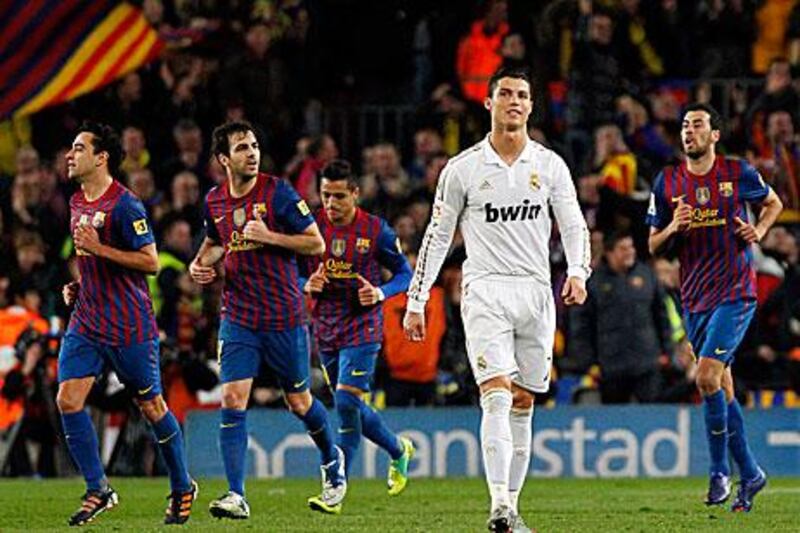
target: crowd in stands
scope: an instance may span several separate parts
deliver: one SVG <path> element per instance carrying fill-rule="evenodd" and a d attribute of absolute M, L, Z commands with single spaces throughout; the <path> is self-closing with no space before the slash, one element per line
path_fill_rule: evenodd
<path fill-rule="evenodd" d="M 203 390 L 212 389 L 220 286 L 202 289 L 190 280 L 186 268 L 203 235 L 202 206 L 205 192 L 226 178 L 223 169 L 209 154 L 210 130 L 224 120 L 247 119 L 258 127 L 264 148 L 263 170 L 286 177 L 313 208 L 318 206 L 317 173 L 332 158 L 347 157 L 360 172 L 362 207 L 391 221 L 412 264 L 428 220 L 439 172 L 451 157 L 482 138 L 489 129 L 483 104 L 488 77 L 500 66 L 529 66 L 535 79 L 530 137 L 560 153 L 569 164 L 592 235 L 594 274 L 587 306 L 569 311 L 559 307 L 553 397 L 559 401 L 593 401 L 583 392 L 596 390 L 602 402 L 695 402 L 692 359 L 680 318 L 678 265 L 674 259 L 648 257 L 644 219 L 651 180 L 663 165 L 679 162 L 680 109 L 690 101 L 710 102 L 726 117 L 722 151 L 750 160 L 778 193 L 787 209 L 758 248 L 759 313 L 733 367 L 744 390 L 800 390 L 800 232 L 800 39 L 800 2 L 793 0 L 608 0 L 425 2 L 306 2 L 302 0 L 218 1 L 196 2 L 145 0 L 138 3 L 169 45 L 158 61 L 126 76 L 102 90 L 48 110 L 0 124 L 0 338 L 0 431 L 9 426 L 17 409 L 54 380 L 52 337 L 62 330 L 69 312 L 61 300 L 61 287 L 76 275 L 69 226 L 69 198 L 76 186 L 66 178 L 65 155 L 79 121 L 89 118 L 112 124 L 122 135 L 126 156 L 116 177 L 143 199 L 157 236 L 161 271 L 149 282 L 164 343 L 167 399 L 179 417 L 203 403 Z M 403 294 L 385 302 L 385 342 L 373 401 L 390 405 L 472 404 L 477 400 L 465 351 L 459 304 L 463 248 L 458 237 L 431 299 L 428 337 L 424 344 L 410 344 L 402 335 Z M 376 138 L 343 154 L 323 123 L 324 111 L 332 106 L 355 106 L 364 103 L 412 105 L 408 138 Z M 265 405 L 281 402 L 274 383 L 267 374 L 260 379 L 252 402 Z M 18 343 L 4 334 L 22 320 L 32 323 L 38 339 Z M 551 255 L 556 295 L 565 272 L 564 255 L 554 237 Z M 364 27 L 357 37 L 341 30 L 343 20 Z"/>

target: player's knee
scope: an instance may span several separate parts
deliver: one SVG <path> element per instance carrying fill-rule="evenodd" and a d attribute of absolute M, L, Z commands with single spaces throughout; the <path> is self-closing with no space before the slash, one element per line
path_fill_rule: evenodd
<path fill-rule="evenodd" d="M 335 401 L 337 409 L 346 409 L 359 410 L 362 401 L 361 398 L 361 390 L 356 393 L 349 389 L 338 388 L 335 392 Z"/>
<path fill-rule="evenodd" d="M 294 415 L 303 416 L 310 409 L 313 399 L 309 391 L 305 391 L 301 393 L 293 393 L 287 394 L 285 399 L 288 408 Z"/>
<path fill-rule="evenodd" d="M 514 409 L 527 410 L 533 408 L 535 401 L 535 397 L 533 393 L 529 391 L 518 388 L 513 389 L 513 405 L 512 403 Z"/>
<path fill-rule="evenodd" d="M 696 384 L 698 388 L 703 395 L 708 395 L 716 393 L 721 387 L 719 376 L 709 372 L 699 372 L 696 377 Z"/>
<path fill-rule="evenodd" d="M 242 410 L 246 409 L 249 394 L 245 396 L 241 391 L 234 389 L 224 389 L 222 395 L 222 405 L 224 408 Z"/>
<path fill-rule="evenodd" d="M 137 404 L 144 417 L 151 422 L 157 422 L 167 414 L 167 406 L 161 395 L 159 395 L 149 400 L 137 400 Z"/>
<path fill-rule="evenodd" d="M 64 414 L 68 414 L 77 412 L 83 409 L 84 405 L 84 398 L 75 391 L 73 391 L 66 387 L 61 386 L 59 389 L 57 394 L 56 401 L 59 411 Z"/>

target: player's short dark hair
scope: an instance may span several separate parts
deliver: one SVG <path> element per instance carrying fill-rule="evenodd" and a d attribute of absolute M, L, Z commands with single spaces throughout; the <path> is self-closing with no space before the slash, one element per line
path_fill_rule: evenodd
<path fill-rule="evenodd" d="M 629 231 L 623 230 L 616 230 L 618 231 L 613 231 L 604 235 L 603 242 L 603 251 L 608 252 L 612 251 L 619 242 L 625 239 L 630 238 L 632 239 L 632 235 Z"/>
<path fill-rule="evenodd" d="M 79 132 L 86 132 L 92 134 L 92 145 L 95 153 L 106 152 L 108 156 L 107 164 L 109 173 L 116 174 L 125 155 L 119 135 L 114 128 L 106 124 L 87 120 L 82 123 L 78 129 Z"/>
<path fill-rule="evenodd" d="M 491 98 L 499 82 L 503 78 L 509 78 L 520 79 L 526 81 L 531 89 L 532 91 L 532 86 L 531 75 L 529 69 L 520 67 L 500 67 L 491 77 L 488 86 L 488 96 Z"/>
<path fill-rule="evenodd" d="M 689 105 L 684 109 L 683 116 L 684 118 L 690 111 L 702 111 L 708 113 L 710 118 L 710 125 L 712 130 L 722 130 L 722 119 L 720 114 L 711 104 L 697 102 Z"/>
<path fill-rule="evenodd" d="M 232 121 L 222 124 L 214 129 L 212 135 L 212 154 L 216 157 L 223 155 L 229 156 L 231 147 L 229 140 L 229 136 L 236 133 L 244 133 L 251 132 L 258 137 L 257 133 L 253 125 L 246 121 Z"/>
<path fill-rule="evenodd" d="M 347 185 L 349 190 L 354 190 L 360 185 L 353 171 L 351 164 L 347 161 L 343 159 L 334 159 L 323 168 L 319 174 L 319 179 L 320 183 L 323 178 L 332 181 L 336 181 L 347 180 Z"/>

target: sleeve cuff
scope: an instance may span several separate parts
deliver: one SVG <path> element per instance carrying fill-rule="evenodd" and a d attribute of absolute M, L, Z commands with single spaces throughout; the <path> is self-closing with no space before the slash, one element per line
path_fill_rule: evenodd
<path fill-rule="evenodd" d="M 568 268 L 567 273 L 567 277 L 575 277 L 585 282 L 591 274 L 591 269 L 580 266 L 573 266 Z"/>
<path fill-rule="evenodd" d="M 412 299 L 408 299 L 407 304 L 407 311 L 417 313 L 424 313 L 425 309 L 426 302 L 422 302 Z"/>

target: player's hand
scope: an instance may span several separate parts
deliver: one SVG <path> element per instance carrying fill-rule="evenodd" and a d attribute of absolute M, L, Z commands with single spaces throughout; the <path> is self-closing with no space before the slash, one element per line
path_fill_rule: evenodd
<path fill-rule="evenodd" d="M 566 306 L 575 305 L 581 305 L 585 302 L 587 295 L 585 284 L 585 281 L 577 277 L 572 276 L 567 278 L 562 289 L 561 296 Z"/>
<path fill-rule="evenodd" d="M 672 224 L 676 232 L 685 232 L 690 228 L 692 216 L 692 207 L 683 201 L 682 195 L 677 201 L 677 205 L 674 211 Z"/>
<path fill-rule="evenodd" d="M 426 333 L 425 328 L 425 320 L 424 313 L 419 313 L 408 311 L 406 311 L 403 322 L 403 327 L 406 339 L 410 340 L 413 342 L 423 342 Z"/>
<path fill-rule="evenodd" d="M 216 271 L 214 267 L 210 266 L 201 266 L 196 258 L 189 266 L 189 273 L 193 281 L 201 285 L 205 285 L 213 282 L 216 277 Z"/>
<path fill-rule="evenodd" d="M 324 263 L 320 262 L 317 269 L 308 279 L 304 287 L 304 292 L 311 294 L 316 294 L 321 293 L 328 282 L 327 272 Z"/>
<path fill-rule="evenodd" d="M 359 303 L 363 306 L 371 306 L 376 304 L 381 301 L 381 294 L 379 289 L 371 284 L 369 281 L 359 274 L 356 273 L 357 279 L 361 286 L 358 291 Z"/>
<path fill-rule="evenodd" d="M 251 220 L 245 225 L 243 233 L 245 239 L 250 241 L 259 242 L 265 244 L 273 244 L 275 232 L 269 229 L 261 217 L 255 220 Z"/>
<path fill-rule="evenodd" d="M 73 241 L 76 248 L 88 253 L 95 255 L 97 255 L 102 246 L 97 232 L 94 227 L 87 224 L 81 224 L 76 226 L 73 235 Z"/>
<path fill-rule="evenodd" d="M 80 285 L 78 281 L 73 281 L 63 286 L 62 291 L 63 300 L 67 306 L 71 306 L 74 302 L 77 297 L 79 288 Z"/>
<path fill-rule="evenodd" d="M 744 222 L 740 217 L 736 216 L 734 220 L 736 227 L 734 231 L 735 235 L 749 244 L 759 242 L 763 236 L 756 227 L 748 222 Z"/>

